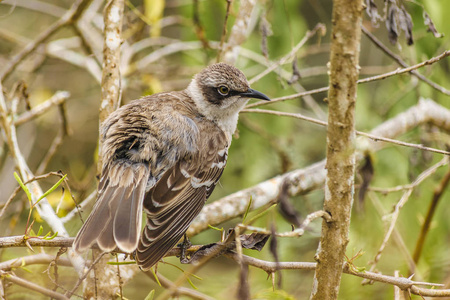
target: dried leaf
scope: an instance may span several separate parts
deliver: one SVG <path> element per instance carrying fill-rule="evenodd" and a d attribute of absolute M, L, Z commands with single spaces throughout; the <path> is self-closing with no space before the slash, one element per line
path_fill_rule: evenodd
<path fill-rule="evenodd" d="M 407 11 L 405 7 L 403 5 L 398 11 L 399 25 L 405 34 L 405 37 L 408 45 L 412 45 L 414 43 L 413 41 L 412 32 L 413 24 L 411 16 Z"/>
<path fill-rule="evenodd" d="M 281 214 L 289 223 L 293 224 L 297 227 L 301 227 L 300 226 L 302 222 L 301 221 L 298 213 L 293 206 L 289 201 L 288 192 L 289 183 L 287 181 L 283 182 L 283 183 L 278 196 L 278 201 L 279 203 L 278 208 Z"/>
<path fill-rule="evenodd" d="M 374 171 L 372 159 L 370 155 L 371 154 L 369 154 L 365 156 L 365 158 L 364 165 L 360 168 L 359 172 L 362 178 L 362 181 L 361 186 L 359 190 L 358 199 L 359 207 L 362 208 L 364 203 L 364 199 L 368 188 L 373 177 Z"/>
<path fill-rule="evenodd" d="M 294 83 L 300 79 L 301 78 L 297 63 L 297 59 L 295 56 L 292 64 L 293 73 L 291 77 L 288 81 L 289 86 L 290 85 Z"/>
<path fill-rule="evenodd" d="M 394 46 L 397 42 L 398 38 L 397 15 L 397 12 L 398 8 L 396 5 L 392 4 L 389 7 L 387 16 L 386 21 L 386 27 L 388 31 L 388 36 L 390 41 Z"/>
<path fill-rule="evenodd" d="M 261 38 L 261 51 L 264 57 L 267 59 L 269 58 L 268 52 L 267 39 L 269 35 L 270 37 L 273 33 L 271 29 L 270 23 L 268 22 L 264 13 L 261 17 L 260 28 L 262 40 Z"/>
<path fill-rule="evenodd" d="M 366 11 L 367 15 L 371 18 L 371 22 L 374 27 L 379 27 L 378 21 L 383 19 L 381 18 L 380 14 L 379 16 L 377 5 L 374 2 L 373 0 L 366 0 Z"/>
<path fill-rule="evenodd" d="M 433 22 L 430 17 L 427 13 L 426 11 L 423 11 L 424 24 L 428 27 L 427 30 L 428 32 L 432 32 L 433 36 L 437 38 L 441 38 L 445 35 L 443 34 L 438 32 Z"/>
<path fill-rule="evenodd" d="M 219 256 L 226 252 L 236 250 L 236 244 L 234 240 L 235 234 L 233 229 L 228 231 L 228 235 L 224 240 L 224 242 L 210 243 L 212 244 L 205 245 L 192 254 L 190 258 L 182 262 L 185 263 L 192 263 L 200 261 L 204 257 L 211 256 L 209 255 Z M 256 233 L 240 235 L 241 244 L 242 248 L 253 250 L 261 251 L 265 245 L 270 235 L 266 234 Z"/>
<path fill-rule="evenodd" d="M 241 240 L 241 246 L 246 249 L 261 251 L 269 238 L 268 234 L 257 233 L 253 233 L 249 235 L 242 235 L 240 236 Z"/>

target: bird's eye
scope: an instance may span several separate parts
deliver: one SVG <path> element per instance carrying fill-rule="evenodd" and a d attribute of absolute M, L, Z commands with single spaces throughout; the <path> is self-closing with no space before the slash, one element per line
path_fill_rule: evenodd
<path fill-rule="evenodd" d="M 221 86 L 218 88 L 218 92 L 222 95 L 224 96 L 229 95 L 227 94 L 231 91 L 230 90 L 227 86 Z"/>

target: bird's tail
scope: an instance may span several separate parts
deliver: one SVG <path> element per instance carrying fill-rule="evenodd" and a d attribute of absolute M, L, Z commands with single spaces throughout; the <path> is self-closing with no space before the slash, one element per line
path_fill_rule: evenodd
<path fill-rule="evenodd" d="M 140 163 L 133 163 L 129 161 L 117 161 L 105 167 L 102 176 L 98 189 L 98 198 L 93 210 L 84 224 L 78 233 L 73 244 L 73 248 L 78 254 L 88 250 L 95 242 L 103 252 L 112 252 L 117 246 L 122 252 L 130 253 L 134 251 L 138 245 L 142 222 L 142 204 L 146 188 L 149 171 L 147 165 Z"/>

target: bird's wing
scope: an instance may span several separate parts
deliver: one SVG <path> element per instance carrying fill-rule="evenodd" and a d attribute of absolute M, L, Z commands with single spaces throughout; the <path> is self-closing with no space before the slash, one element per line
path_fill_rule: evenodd
<path fill-rule="evenodd" d="M 199 213 L 218 181 L 226 164 L 228 147 L 226 138 L 222 131 L 218 130 L 212 134 L 208 133 L 206 129 L 199 129 L 202 133 L 200 138 L 201 142 L 198 155 L 184 157 L 165 173 L 152 189 L 146 195 L 144 201 L 144 209 L 147 214 L 147 222 L 137 249 L 137 262 L 143 270 L 148 270 L 162 258 L 182 237 L 193 220 Z"/>

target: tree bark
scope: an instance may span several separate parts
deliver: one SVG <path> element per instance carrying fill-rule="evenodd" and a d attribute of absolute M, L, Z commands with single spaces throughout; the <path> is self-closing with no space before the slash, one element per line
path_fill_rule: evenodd
<path fill-rule="evenodd" d="M 354 117 L 357 88 L 357 81 L 359 74 L 359 56 L 363 5 L 361 1 L 333 0 L 333 23 L 329 73 L 329 91 L 328 96 L 329 108 L 327 134 L 327 154 L 324 210 L 330 213 L 332 217 L 331 221 L 322 223 L 322 232 L 320 244 L 315 258 L 318 262 L 313 283 L 311 299 L 337 299 L 338 295 L 348 237 L 354 190 L 355 153 L 355 122 Z"/>

